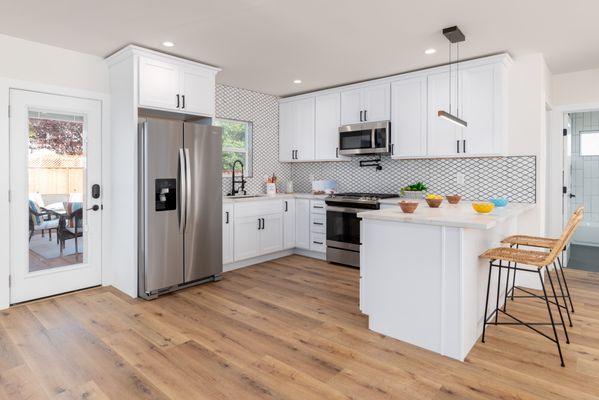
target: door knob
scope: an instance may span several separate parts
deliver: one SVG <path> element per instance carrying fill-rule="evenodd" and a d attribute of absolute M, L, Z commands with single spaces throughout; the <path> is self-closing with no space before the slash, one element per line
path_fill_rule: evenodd
<path fill-rule="evenodd" d="M 94 211 L 98 211 L 100 208 L 100 206 L 98 205 L 93 205 L 92 207 L 87 209 L 88 211 L 90 210 Z"/>

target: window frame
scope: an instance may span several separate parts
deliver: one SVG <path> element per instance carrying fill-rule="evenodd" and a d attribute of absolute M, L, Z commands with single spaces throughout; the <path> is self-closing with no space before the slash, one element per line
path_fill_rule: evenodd
<path fill-rule="evenodd" d="M 245 148 L 227 147 L 222 146 L 221 157 L 225 152 L 230 153 L 245 153 L 244 172 L 244 177 L 252 178 L 253 172 L 253 123 L 252 121 L 220 117 L 214 117 L 215 122 L 221 121 L 246 124 L 246 129 L 245 140 L 246 146 Z M 232 174 L 226 173 L 223 168 L 222 173 L 222 177 L 231 177 Z M 224 134 L 224 127 L 223 132 Z"/>
<path fill-rule="evenodd" d="M 583 154 L 583 136 L 588 135 L 592 135 L 596 137 L 599 142 L 599 130 L 587 130 L 585 131 L 580 131 L 579 134 L 579 141 L 580 139 L 579 148 L 579 155 L 582 157 L 595 157 L 599 156 L 599 150 L 597 153 L 589 154 Z"/>

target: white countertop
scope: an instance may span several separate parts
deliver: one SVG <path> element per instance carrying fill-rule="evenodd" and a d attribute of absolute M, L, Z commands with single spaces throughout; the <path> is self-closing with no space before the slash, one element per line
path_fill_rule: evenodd
<path fill-rule="evenodd" d="M 395 204 L 397 207 L 378 210 L 367 211 L 359 213 L 358 217 L 366 219 L 432 225 L 448 226 L 464 228 L 483 229 L 485 230 L 493 228 L 498 223 L 514 217 L 526 211 L 531 210 L 536 207 L 536 204 L 516 203 L 510 203 L 507 207 L 499 208 L 495 208 L 492 213 L 484 215 L 478 214 L 472 209 L 470 201 L 462 201 L 456 205 L 451 205 L 445 200 L 439 208 L 430 208 L 424 200 L 418 200 L 420 204 L 413 214 L 407 214 L 402 212 L 398 204 L 401 199 L 388 199 L 380 203 L 387 204 Z"/>
<path fill-rule="evenodd" d="M 223 196 L 223 203 L 247 202 L 252 201 L 263 201 L 283 199 L 296 198 L 308 199 L 317 200 L 323 200 L 329 195 L 316 195 L 309 193 L 279 193 L 275 195 L 258 194 L 254 197 L 239 197 Z"/>

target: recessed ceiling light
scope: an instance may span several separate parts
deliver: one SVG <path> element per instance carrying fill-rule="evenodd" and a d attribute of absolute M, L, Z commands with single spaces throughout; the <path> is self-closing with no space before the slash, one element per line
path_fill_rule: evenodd
<path fill-rule="evenodd" d="M 302 80 L 298 79 L 296 79 L 292 82 L 295 84 L 301 84 L 302 82 Z"/>
<path fill-rule="evenodd" d="M 168 47 L 174 47 L 175 44 L 173 42 L 169 41 L 164 41 L 162 44 L 163 46 Z"/>
<path fill-rule="evenodd" d="M 430 49 L 426 49 L 424 53 L 427 55 L 431 55 L 435 53 L 436 53 L 436 49 L 432 48 L 428 48 Z"/>

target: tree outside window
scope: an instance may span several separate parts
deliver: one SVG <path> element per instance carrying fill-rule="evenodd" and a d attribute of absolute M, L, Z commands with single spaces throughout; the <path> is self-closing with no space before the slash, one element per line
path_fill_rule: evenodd
<path fill-rule="evenodd" d="M 252 166 L 252 122 L 225 119 L 216 119 L 213 125 L 223 127 L 222 148 L 222 160 L 223 176 L 231 176 L 233 163 L 238 159 L 244 164 L 244 173 L 246 177 L 251 176 Z M 237 163 L 236 172 L 241 171 L 241 167 Z"/>

